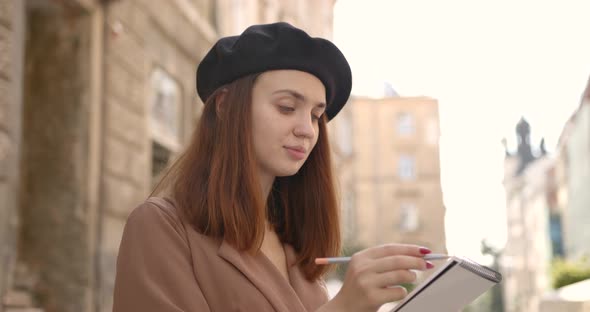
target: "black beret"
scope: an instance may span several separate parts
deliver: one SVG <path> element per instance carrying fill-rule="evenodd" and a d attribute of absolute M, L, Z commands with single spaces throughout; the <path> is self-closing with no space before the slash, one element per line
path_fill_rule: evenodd
<path fill-rule="evenodd" d="M 203 103 L 218 88 L 246 75 L 272 70 L 289 69 L 304 71 L 312 74 L 319 78 L 325 86 L 327 103 L 326 116 L 331 120 L 341 109 L 347 101 L 350 95 L 352 84 L 352 78 L 350 66 L 341 51 L 329 40 L 311 37 L 304 31 L 284 22 L 270 24 L 254 25 L 249 27 L 239 36 L 223 37 L 217 41 L 198 66 L 196 78 L 197 91 Z"/>

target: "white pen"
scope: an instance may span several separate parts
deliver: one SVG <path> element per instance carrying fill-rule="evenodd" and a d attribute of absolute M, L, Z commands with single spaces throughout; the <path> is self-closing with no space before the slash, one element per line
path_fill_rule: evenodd
<path fill-rule="evenodd" d="M 316 258 L 315 260 L 315 264 L 318 265 L 334 264 L 343 263 L 347 263 L 350 261 L 351 257 L 330 257 L 326 258 Z M 428 254 L 423 257 L 423 259 L 428 261 L 435 260 L 440 260 L 450 258 L 451 256 L 444 254 Z"/>

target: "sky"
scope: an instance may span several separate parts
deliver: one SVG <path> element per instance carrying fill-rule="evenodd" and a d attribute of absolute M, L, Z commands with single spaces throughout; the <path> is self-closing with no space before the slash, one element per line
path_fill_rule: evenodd
<path fill-rule="evenodd" d="M 543 136 L 550 152 L 555 146 L 564 124 L 578 106 L 582 92 L 590 75 L 590 0 L 545 1 L 541 0 L 410 0 L 337 0 L 334 12 L 334 41 L 350 62 L 353 73 L 353 94 L 371 96 L 387 81 L 402 96 L 429 96 L 439 100 L 441 131 L 441 176 L 446 213 L 447 247 L 450 253 L 475 258 L 480 257 L 480 241 L 485 239 L 500 248 L 505 240 L 505 201 L 502 183 L 504 151 L 501 141 L 506 137 L 510 150 L 516 147 L 515 125 L 523 115 L 531 125 L 531 142 L 538 145 Z"/>

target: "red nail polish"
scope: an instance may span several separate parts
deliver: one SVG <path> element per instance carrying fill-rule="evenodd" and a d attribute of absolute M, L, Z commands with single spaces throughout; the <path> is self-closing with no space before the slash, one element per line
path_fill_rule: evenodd
<path fill-rule="evenodd" d="M 428 269 L 432 269 L 434 266 L 431 262 L 427 261 L 426 262 L 426 268 Z"/>
<path fill-rule="evenodd" d="M 424 247 L 420 247 L 419 250 L 420 253 L 424 255 L 429 254 L 431 253 L 431 249 L 430 251 L 429 249 Z"/>

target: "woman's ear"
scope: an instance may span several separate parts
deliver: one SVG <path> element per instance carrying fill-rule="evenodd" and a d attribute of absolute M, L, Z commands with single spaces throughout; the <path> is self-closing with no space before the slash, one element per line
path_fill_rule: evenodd
<path fill-rule="evenodd" d="M 226 105 L 225 101 L 227 93 L 229 92 L 225 88 L 219 91 L 215 96 L 215 105 L 217 116 L 219 117 L 223 115 L 224 110 L 226 110 Z"/>

